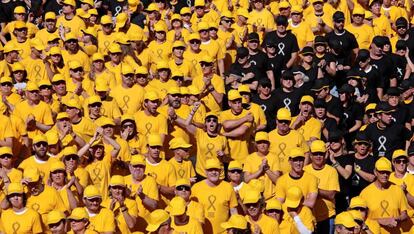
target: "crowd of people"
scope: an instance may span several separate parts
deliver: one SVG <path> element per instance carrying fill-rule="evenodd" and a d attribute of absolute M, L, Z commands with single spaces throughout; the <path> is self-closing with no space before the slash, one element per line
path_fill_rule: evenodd
<path fill-rule="evenodd" d="M 412 141 L 414 120 L 414 38 L 412 1 L 370 0 L 280 0 L 172 0 L 78 0 L 1 0 L 0 9 L 0 184 L 0 233 L 10 234 L 31 233 L 114 233 L 207 234 L 226 233 L 237 234 L 320 233 L 357 234 L 414 233 L 414 145 Z"/>

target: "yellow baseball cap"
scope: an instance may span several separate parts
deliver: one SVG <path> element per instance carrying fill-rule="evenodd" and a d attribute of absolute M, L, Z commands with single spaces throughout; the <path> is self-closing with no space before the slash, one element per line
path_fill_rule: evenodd
<path fill-rule="evenodd" d="M 286 199 L 285 203 L 287 207 L 292 208 L 297 208 L 299 205 L 303 197 L 303 195 L 302 191 L 299 187 L 295 186 L 293 186 L 289 188 L 286 195 Z"/>
<path fill-rule="evenodd" d="M 239 8 L 236 13 L 238 16 L 242 16 L 246 18 L 246 19 L 249 18 L 249 13 L 247 9 L 243 8 Z"/>
<path fill-rule="evenodd" d="M 200 22 L 199 22 L 197 26 L 198 32 L 205 30 L 208 30 L 209 28 L 209 24 L 206 22 L 202 21 Z"/>
<path fill-rule="evenodd" d="M 9 53 L 15 51 L 20 51 L 20 49 L 16 48 L 14 44 L 9 42 L 8 43 L 7 42 L 3 48 L 3 53 Z"/>
<path fill-rule="evenodd" d="M 144 100 L 146 100 L 155 101 L 160 99 L 158 95 L 155 91 L 149 91 L 145 93 L 144 96 Z"/>
<path fill-rule="evenodd" d="M 306 95 L 302 97 L 300 101 L 301 105 L 303 103 L 311 103 L 313 106 L 314 100 L 314 98 L 313 97 L 309 95 Z"/>
<path fill-rule="evenodd" d="M 48 145 L 56 145 L 59 141 L 59 135 L 57 131 L 58 130 L 51 130 L 47 132 L 46 131 L 45 136 L 46 136 Z"/>
<path fill-rule="evenodd" d="M 148 224 L 146 228 L 147 231 L 152 232 L 156 231 L 160 226 L 162 224 L 168 221 L 170 218 L 169 213 L 168 215 L 167 211 L 161 209 L 157 209 L 152 212 L 147 216 L 147 220 Z"/>
<path fill-rule="evenodd" d="M 394 151 L 392 155 L 392 160 L 393 160 L 399 157 L 404 157 L 408 158 L 407 152 L 406 151 L 401 149 L 398 149 Z"/>
<path fill-rule="evenodd" d="M 93 62 L 98 61 L 104 61 L 105 59 L 104 60 L 104 55 L 102 53 L 96 52 L 98 53 L 94 53 L 92 56 L 92 60 Z"/>
<path fill-rule="evenodd" d="M 186 45 L 183 41 L 178 40 L 174 42 L 172 46 L 173 50 L 175 48 L 184 47 L 185 49 Z"/>
<path fill-rule="evenodd" d="M 259 191 L 252 189 L 247 191 L 243 198 L 243 204 L 249 204 L 256 203 L 260 200 L 261 196 Z"/>
<path fill-rule="evenodd" d="M 16 62 L 12 64 L 12 70 L 13 72 L 20 71 L 26 71 L 26 70 L 23 64 L 19 62 Z"/>
<path fill-rule="evenodd" d="M 238 161 L 236 160 L 234 160 L 230 162 L 228 166 L 228 171 L 233 170 L 241 170 L 243 169 L 243 165 Z"/>
<path fill-rule="evenodd" d="M 163 146 L 162 139 L 160 135 L 158 134 L 150 134 L 147 138 L 147 144 L 150 146 Z"/>
<path fill-rule="evenodd" d="M 109 53 L 122 53 L 122 50 L 120 45 L 116 43 L 112 43 L 109 47 L 108 49 Z"/>
<path fill-rule="evenodd" d="M 59 39 L 60 41 L 60 38 L 58 34 L 54 33 L 53 34 L 49 34 L 47 37 L 47 42 L 51 42 L 56 40 Z M 49 54 L 51 54 L 50 51 L 49 49 Z"/>
<path fill-rule="evenodd" d="M 349 210 L 347 211 L 351 214 L 355 221 L 364 221 L 363 217 L 360 211 L 356 210 Z"/>
<path fill-rule="evenodd" d="M 385 171 L 392 172 L 392 167 L 391 163 L 388 159 L 384 157 L 380 157 L 376 162 L 375 165 L 375 169 L 378 171 Z"/>
<path fill-rule="evenodd" d="M 256 132 L 255 138 L 255 142 L 264 141 L 270 142 L 269 141 L 269 136 L 267 132 L 261 131 L 260 132 Z"/>
<path fill-rule="evenodd" d="M 159 8 L 156 3 L 152 3 L 150 4 L 149 4 L 146 10 L 146 11 L 150 12 L 151 11 L 159 11 Z"/>
<path fill-rule="evenodd" d="M 237 214 L 233 214 L 235 215 L 231 215 L 228 221 L 226 222 L 221 223 L 221 227 L 227 230 L 228 229 L 236 228 L 237 229 L 246 230 L 247 228 L 247 221 L 245 217 L 241 215 Z"/>
<path fill-rule="evenodd" d="M 221 164 L 219 160 L 215 158 L 211 158 L 206 160 L 206 164 L 205 166 L 206 170 L 213 169 L 221 169 Z"/>
<path fill-rule="evenodd" d="M 189 95 L 190 93 L 189 94 L 189 89 L 186 87 L 180 87 L 180 93 L 183 95 Z"/>
<path fill-rule="evenodd" d="M 31 47 L 37 49 L 35 50 L 41 51 L 45 49 L 45 47 L 40 39 L 36 38 L 34 38 L 30 40 L 30 45 Z"/>
<path fill-rule="evenodd" d="M 48 87 L 52 86 L 52 85 L 49 80 L 50 79 L 42 79 L 42 80 L 38 82 L 38 84 L 39 88 L 43 86 L 50 86 Z"/>
<path fill-rule="evenodd" d="M 291 159 L 298 157 L 305 157 L 304 155 L 305 153 L 302 148 L 294 147 L 296 148 L 292 148 L 289 153 L 289 158 L 293 158 Z"/>
<path fill-rule="evenodd" d="M 77 150 L 75 146 L 67 146 L 69 147 L 65 147 L 62 151 L 62 153 L 63 157 L 72 155 L 76 155 L 77 157 Z"/>
<path fill-rule="evenodd" d="M 134 70 L 130 65 L 124 64 L 123 65 L 121 70 L 121 74 L 125 75 L 130 74 L 134 74 L 135 76 L 135 72 Z"/>
<path fill-rule="evenodd" d="M 61 170 L 65 171 L 65 166 L 63 162 L 61 161 L 57 161 L 53 162 L 50 166 L 50 172 L 53 172 Z"/>
<path fill-rule="evenodd" d="M 29 81 L 26 86 L 26 90 L 29 91 L 38 91 L 39 89 L 38 85 L 35 83 L 31 81 Z"/>
<path fill-rule="evenodd" d="M 113 175 L 110 180 L 109 186 L 124 186 L 124 187 L 126 186 L 125 181 L 123 176 L 119 175 Z"/>
<path fill-rule="evenodd" d="M 38 169 L 36 168 L 28 168 L 24 170 L 23 174 L 23 178 L 27 179 L 30 182 L 35 182 L 39 181 L 40 177 L 40 173 Z"/>
<path fill-rule="evenodd" d="M 81 110 L 82 108 L 78 101 L 74 99 L 71 99 L 69 100 L 64 104 L 68 107 L 75 108 Z"/>
<path fill-rule="evenodd" d="M 179 87 L 173 86 L 169 88 L 167 92 L 169 94 L 173 94 L 171 95 L 176 94 L 181 94 L 180 89 Z"/>
<path fill-rule="evenodd" d="M 13 13 L 16 14 L 24 14 L 26 13 L 26 9 L 22 6 L 16 6 L 14 9 Z"/>
<path fill-rule="evenodd" d="M 113 119 L 106 117 L 103 116 L 99 118 L 96 122 L 97 125 L 101 127 L 110 125 L 111 126 L 115 126 L 115 123 Z"/>
<path fill-rule="evenodd" d="M 70 220 L 78 220 L 89 219 L 89 216 L 85 208 L 83 207 L 78 207 L 74 209 L 73 208 L 72 212 L 68 218 Z"/>
<path fill-rule="evenodd" d="M 87 34 L 91 35 L 96 38 L 97 38 L 97 33 L 95 28 L 91 27 L 87 28 L 86 30 L 82 29 L 81 31 L 85 34 Z"/>
<path fill-rule="evenodd" d="M 7 195 L 16 194 L 22 194 L 24 193 L 24 189 L 23 185 L 19 182 L 12 182 L 14 183 L 10 183 L 7 188 Z"/>
<path fill-rule="evenodd" d="M 70 5 L 74 7 L 76 6 L 76 4 L 75 0 L 63 0 L 63 4 Z"/>
<path fill-rule="evenodd" d="M 175 187 L 184 186 L 191 187 L 191 184 L 189 179 L 185 178 L 181 178 L 177 180 L 175 184 Z"/>
<path fill-rule="evenodd" d="M 65 42 L 69 41 L 70 40 L 78 40 L 78 39 L 74 33 L 70 32 L 66 34 L 65 35 Z"/>
<path fill-rule="evenodd" d="M 56 14 L 55 13 L 50 11 L 51 12 L 47 12 L 45 15 L 44 19 L 45 21 L 48 20 L 53 19 L 51 20 L 56 20 Z"/>
<path fill-rule="evenodd" d="M 282 210 L 282 206 L 281 202 L 277 199 L 275 198 L 273 198 L 266 201 L 265 211 L 266 210 Z"/>
<path fill-rule="evenodd" d="M 252 179 L 248 184 L 250 187 L 251 188 L 255 190 L 260 192 L 264 192 L 265 186 L 263 180 L 256 179 Z"/>
<path fill-rule="evenodd" d="M 287 108 L 280 108 L 277 112 L 276 118 L 278 119 L 276 120 L 281 120 L 290 121 L 292 120 L 291 113 Z"/>
<path fill-rule="evenodd" d="M 354 219 L 352 215 L 348 212 L 346 211 L 339 214 L 335 217 L 335 225 L 342 225 L 346 227 L 347 228 L 351 228 L 357 226 L 357 224 Z"/>
<path fill-rule="evenodd" d="M 367 208 L 367 206 L 366 202 L 362 197 L 358 196 L 354 197 L 353 197 L 350 202 L 349 208 L 353 209 L 354 208 L 359 207 L 363 208 Z"/>
<path fill-rule="evenodd" d="M 182 197 L 178 196 L 176 196 L 170 201 L 168 209 L 170 211 L 170 215 L 173 216 L 177 216 L 182 215 L 186 212 L 186 208 L 187 208 L 186 202 Z"/>
<path fill-rule="evenodd" d="M 170 69 L 169 66 L 168 62 L 163 60 L 156 63 L 158 64 L 156 66 L 157 70 L 164 69 Z"/>
<path fill-rule="evenodd" d="M 228 99 L 229 101 L 233 101 L 239 99 L 243 98 L 242 97 L 238 91 L 236 90 L 230 90 L 228 93 Z"/>
<path fill-rule="evenodd" d="M 91 6 L 94 6 L 94 1 L 92 0 L 80 0 L 81 3 L 85 3 Z"/>
<path fill-rule="evenodd" d="M 201 93 L 200 89 L 193 85 L 189 85 L 191 86 L 188 86 L 190 96 L 191 95 L 199 95 Z"/>
<path fill-rule="evenodd" d="M 302 6 L 298 5 L 294 5 L 293 7 L 292 5 L 291 12 L 292 13 L 302 13 L 303 11 L 303 10 Z"/>
<path fill-rule="evenodd" d="M 36 144 L 40 142 L 46 142 L 47 144 L 47 139 L 45 135 L 43 134 L 38 134 L 34 136 L 33 139 L 33 144 Z"/>
<path fill-rule="evenodd" d="M 128 19 L 128 15 L 125 13 L 123 12 L 119 14 L 116 17 L 116 26 L 117 28 L 121 28 L 124 27 Z"/>
<path fill-rule="evenodd" d="M 365 14 L 364 18 L 367 19 L 372 19 L 373 17 L 373 13 L 372 12 L 368 10 L 369 11 L 365 11 L 365 12 L 364 16 Z"/>
<path fill-rule="evenodd" d="M 134 155 L 132 156 L 130 161 L 130 165 L 134 166 L 135 165 L 144 165 L 145 167 L 146 163 L 146 160 L 144 156 L 139 154 L 138 155 Z"/>
<path fill-rule="evenodd" d="M 58 73 L 59 74 L 55 74 L 52 79 L 52 83 L 54 83 L 60 81 L 65 81 L 65 79 L 63 75 Z"/>
<path fill-rule="evenodd" d="M 0 147 L 0 155 L 12 155 L 13 157 L 13 153 L 11 148 L 10 147 L 2 146 L 4 147 Z"/>
<path fill-rule="evenodd" d="M 281 1 L 278 6 L 279 9 L 286 8 L 288 8 L 292 6 L 288 3 L 290 2 L 285 1 Z"/>
<path fill-rule="evenodd" d="M 128 41 L 142 41 L 143 39 L 143 34 L 141 33 L 136 33 L 128 35 Z"/>
<path fill-rule="evenodd" d="M 16 21 L 14 25 L 14 29 L 20 29 L 27 28 L 27 26 L 25 22 L 21 21 Z"/>
<path fill-rule="evenodd" d="M 98 197 L 100 198 L 102 197 L 98 188 L 94 185 L 90 185 L 86 187 L 84 191 L 83 198 L 89 199 Z"/>
<path fill-rule="evenodd" d="M 89 14 L 92 16 L 92 15 L 97 16 L 98 14 L 98 13 L 97 9 L 93 8 L 91 9 L 90 9 L 86 12 Z"/>
<path fill-rule="evenodd" d="M 77 60 L 73 60 L 69 62 L 69 68 L 72 70 L 83 67 L 81 63 Z"/>
<path fill-rule="evenodd" d="M 91 96 L 88 98 L 88 105 L 91 105 L 95 103 L 102 103 L 101 98 L 99 96 L 95 95 Z"/>
<path fill-rule="evenodd" d="M 375 103 L 372 103 L 368 104 L 365 108 L 365 113 L 367 113 L 369 111 L 375 111 L 377 104 Z"/>
<path fill-rule="evenodd" d="M 200 6 L 205 6 L 205 1 L 203 0 L 195 0 L 194 5 L 195 7 Z"/>
<path fill-rule="evenodd" d="M 142 74 L 147 75 L 148 73 L 148 69 L 146 67 L 142 66 L 138 66 L 135 71 L 135 74 Z"/>
<path fill-rule="evenodd" d="M 312 153 L 319 152 L 325 153 L 326 151 L 326 147 L 325 142 L 324 142 L 321 140 L 316 140 L 311 143 L 311 147 L 310 148 Z"/>
<path fill-rule="evenodd" d="M 358 7 L 358 6 L 354 8 L 352 14 L 355 15 L 361 15 L 365 16 L 365 11 L 362 7 Z"/>
<path fill-rule="evenodd" d="M 135 123 L 135 120 L 133 115 L 129 114 L 125 114 L 121 116 L 121 123 L 125 122 L 126 121 L 130 121 Z"/>
<path fill-rule="evenodd" d="M 248 85 L 240 85 L 238 88 L 238 92 L 240 93 L 244 92 L 245 93 L 251 93 L 251 91 Z"/>
<path fill-rule="evenodd" d="M 220 15 L 221 18 L 225 17 L 226 18 L 233 19 L 234 18 L 232 13 L 230 11 L 226 10 L 225 10 L 221 12 L 221 17 Z"/>
<path fill-rule="evenodd" d="M 181 21 L 181 15 L 176 13 L 172 15 L 171 18 L 171 22 L 173 22 L 175 20 Z"/>
<path fill-rule="evenodd" d="M 61 49 L 58 47 L 52 47 L 51 49 L 50 47 L 49 54 L 52 55 L 61 55 L 62 53 L 61 54 Z"/>
<path fill-rule="evenodd" d="M 188 148 L 189 148 L 193 145 L 188 143 L 181 137 L 177 137 L 170 140 L 169 145 L 169 149 Z"/>
<path fill-rule="evenodd" d="M 159 22 L 155 24 L 154 27 L 154 31 L 157 32 L 167 32 L 168 30 L 166 26 L 163 22 Z"/>
<path fill-rule="evenodd" d="M 194 33 L 190 34 L 190 35 L 188 39 L 188 41 L 196 40 L 200 41 L 201 39 L 198 33 Z"/>
<path fill-rule="evenodd" d="M 180 14 L 180 15 L 191 14 L 191 9 L 188 7 L 183 7 L 182 9 L 181 7 Z"/>
<path fill-rule="evenodd" d="M 112 18 L 110 16 L 106 15 L 105 15 L 101 17 L 101 25 L 112 24 L 113 24 Z"/>
<path fill-rule="evenodd" d="M 3 76 L 5 77 L 1 77 L 0 82 L 1 83 L 12 83 L 12 78 L 8 76 Z"/>

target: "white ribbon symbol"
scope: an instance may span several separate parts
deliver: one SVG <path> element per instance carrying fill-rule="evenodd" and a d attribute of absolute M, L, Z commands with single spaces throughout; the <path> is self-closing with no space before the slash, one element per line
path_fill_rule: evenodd
<path fill-rule="evenodd" d="M 385 151 L 387 150 L 385 146 L 385 144 L 387 140 L 388 139 L 384 136 L 380 136 L 378 139 L 378 140 L 380 144 L 379 148 L 378 146 L 378 151 Z"/>
<path fill-rule="evenodd" d="M 121 14 L 122 8 L 122 6 L 118 6 L 116 7 L 115 8 L 115 16 L 114 14 L 115 18 L 120 12 Z"/>
<path fill-rule="evenodd" d="M 401 77 L 403 74 L 402 69 L 398 67 L 397 68 L 397 72 Z"/>
<path fill-rule="evenodd" d="M 283 50 L 284 50 L 285 46 L 285 44 L 281 42 L 280 43 L 279 42 L 277 46 L 279 50 L 278 53 L 279 54 L 283 54 L 281 55 L 285 56 L 285 54 Z"/>
<path fill-rule="evenodd" d="M 349 117 L 350 116 L 346 113 L 344 113 L 345 118 L 348 119 Z"/>
<path fill-rule="evenodd" d="M 285 98 L 283 101 L 284 104 L 286 109 L 288 109 L 290 112 L 290 107 L 289 107 L 291 103 L 291 100 L 289 98 Z"/>
<path fill-rule="evenodd" d="M 261 105 L 260 105 L 263 111 L 266 111 L 267 107 L 267 106 L 263 104 Z"/>
<path fill-rule="evenodd" d="M 191 7 L 191 0 L 187 0 L 187 3 L 188 7 Z"/>

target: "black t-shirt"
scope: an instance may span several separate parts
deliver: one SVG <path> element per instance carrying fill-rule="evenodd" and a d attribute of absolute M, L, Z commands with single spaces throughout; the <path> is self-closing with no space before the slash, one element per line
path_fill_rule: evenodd
<path fill-rule="evenodd" d="M 121 2 L 118 1 L 104 0 L 103 3 L 108 6 L 108 10 L 112 12 L 113 17 L 115 17 L 119 14 L 122 13 L 123 6 L 128 3 L 125 2 L 127 1 Z"/>
<path fill-rule="evenodd" d="M 280 86 L 280 79 L 282 72 L 282 71 L 286 70 L 286 65 L 283 61 L 281 56 L 277 56 L 273 57 L 272 58 L 268 56 L 267 59 L 267 67 L 271 70 L 273 71 L 275 82 L 275 88 L 279 88 Z"/>
<path fill-rule="evenodd" d="M 144 14 L 140 13 L 135 13 L 131 15 L 131 23 L 135 24 L 141 27 L 142 28 L 146 27 L 145 26 L 145 25 L 144 21 L 146 20 L 146 16 Z"/>
<path fill-rule="evenodd" d="M 389 55 L 395 66 L 395 73 L 398 83 L 399 84 L 403 79 L 405 74 L 407 62 L 406 58 L 402 56 L 395 54 L 390 53 Z"/>
<path fill-rule="evenodd" d="M 408 29 L 408 32 L 407 32 L 409 36 L 407 40 L 406 39 L 406 44 L 409 50 L 409 56 L 412 62 L 413 60 L 414 62 L 414 29 L 412 28 Z"/>
<path fill-rule="evenodd" d="M 406 123 L 411 123 L 411 119 L 409 111 L 405 105 L 398 105 L 396 109 L 395 110 L 397 111 L 392 112 L 392 116 L 395 122 L 398 124 L 404 125 Z"/>
<path fill-rule="evenodd" d="M 351 176 L 351 197 L 358 196 L 363 189 L 368 186 L 371 182 L 367 181 L 362 177 L 353 171 L 352 175 Z M 362 171 L 372 174 L 374 173 L 375 165 L 375 163 L 378 158 L 371 155 L 369 155 L 363 159 L 359 159 L 355 158 L 355 154 L 353 154 L 354 158 L 354 163 L 360 167 Z"/>
<path fill-rule="evenodd" d="M 318 68 L 316 64 L 314 64 L 311 68 L 307 69 L 306 69 L 301 65 L 300 65 L 297 67 L 295 67 L 295 70 L 304 73 L 308 78 L 308 80 L 303 80 L 307 82 L 305 82 L 306 87 L 310 89 L 313 85 L 316 79 L 317 79 L 318 73 Z"/>
<path fill-rule="evenodd" d="M 366 86 L 366 91 L 369 95 L 368 102 L 371 103 L 375 103 L 379 101 L 379 99 L 377 93 L 377 88 L 384 88 L 385 84 L 385 78 L 381 76 L 379 71 L 376 67 L 372 66 L 371 67 L 371 68 L 365 71 L 360 69 L 364 78 L 363 79 L 367 78 L 366 79 L 365 83 L 366 81 L 365 88 Z"/>
<path fill-rule="evenodd" d="M 332 81 L 333 77 L 328 74 L 326 70 L 326 67 L 330 65 L 329 64 L 333 62 L 336 63 L 335 57 L 330 53 L 328 52 L 321 57 L 318 57 L 316 54 L 313 58 L 314 64 L 319 64 L 321 60 L 325 60 L 326 64 L 324 68 L 323 66 L 321 69 L 325 77 L 329 78 L 330 84 L 332 84 Z"/>
<path fill-rule="evenodd" d="M 272 31 L 267 33 L 266 33 L 263 40 L 264 44 L 270 41 L 276 44 L 276 47 L 277 55 L 282 57 L 282 61 L 284 65 L 285 64 L 290 60 L 291 56 L 291 54 L 299 51 L 299 49 L 296 36 L 290 31 L 287 31 L 285 36 L 283 37 L 279 37 L 276 32 L 277 31 Z"/>
<path fill-rule="evenodd" d="M 371 58 L 370 63 L 373 67 L 377 68 L 381 77 L 383 77 L 384 81 L 384 85 L 383 86 L 384 90 L 384 94 L 388 88 L 390 84 L 390 79 L 393 78 L 397 78 L 395 65 L 392 59 L 388 55 L 384 55 L 379 59 L 375 59 Z"/>
<path fill-rule="evenodd" d="M 363 121 L 364 111 L 364 107 L 359 103 L 351 101 L 349 105 L 347 107 L 343 107 L 343 110 L 341 118 L 341 122 L 343 129 L 348 130 L 354 126 L 357 120 Z"/>
<path fill-rule="evenodd" d="M 336 117 L 341 118 L 343 114 L 343 109 L 340 101 L 339 98 L 333 96 L 332 95 L 330 100 L 326 102 L 327 109 L 327 113 L 328 112 Z"/>
<path fill-rule="evenodd" d="M 22 6 L 25 7 L 26 5 L 24 1 L 10 1 L 7 3 L 1 3 L 0 6 L 0 22 L 2 23 L 6 23 L 10 22 L 14 20 L 14 16 L 13 11 L 14 13 L 14 8 L 18 6 Z"/>
<path fill-rule="evenodd" d="M 292 116 L 296 116 L 299 112 L 299 108 L 300 100 L 303 95 L 302 91 L 303 90 L 294 88 L 292 92 L 286 92 L 281 88 L 279 88 L 275 90 L 275 94 L 276 98 L 275 100 L 277 108 L 277 109 L 282 108 L 286 108 L 290 110 Z"/>
<path fill-rule="evenodd" d="M 337 131 L 338 129 L 338 125 L 335 119 L 328 117 L 326 117 L 324 121 L 323 119 L 323 129 L 321 130 L 325 129 L 329 132 Z M 325 142 L 329 141 L 327 140 L 323 134 L 321 134 L 321 140 L 323 140 Z"/>
<path fill-rule="evenodd" d="M 327 34 L 326 35 L 325 37 L 328 42 L 328 43 L 334 40 L 338 40 L 342 48 L 342 52 L 340 56 L 339 57 L 349 61 L 351 60 L 352 50 L 359 47 L 356 39 L 355 36 L 345 29 L 342 34 L 337 34 L 333 31 Z"/>
<path fill-rule="evenodd" d="M 249 73 L 252 73 L 256 75 L 252 78 L 241 83 L 246 84 L 250 84 L 255 81 L 259 81 L 258 80 L 260 76 L 260 72 L 257 69 L 257 68 L 251 65 L 250 65 L 247 67 L 242 67 L 244 66 L 237 62 L 234 63 L 230 65 L 229 74 L 232 74 L 237 76 L 242 77 Z"/>
<path fill-rule="evenodd" d="M 267 59 L 268 59 L 267 55 L 262 51 L 259 50 L 258 53 L 254 54 L 255 55 L 250 55 L 249 60 L 249 61 L 251 65 L 257 72 L 257 77 L 265 77 L 267 76 L 266 73 L 269 69 L 270 70 L 272 69 L 268 67 L 268 63 Z"/>
<path fill-rule="evenodd" d="M 266 131 L 268 132 L 276 128 L 276 114 L 278 109 L 276 104 L 276 100 L 275 91 L 273 91 L 269 99 L 261 99 L 258 94 L 253 94 L 252 97 L 252 102 L 257 104 L 261 107 L 265 114 L 267 122 Z"/>
<path fill-rule="evenodd" d="M 412 137 L 412 133 L 404 126 L 399 124 L 393 123 L 381 130 L 377 125 L 377 123 L 370 123 L 366 128 L 364 132 L 368 138 L 372 143 L 372 148 L 374 156 L 385 156 L 391 160 L 392 154 L 396 149 L 405 149 L 406 143 Z"/>
<path fill-rule="evenodd" d="M 350 192 L 351 182 L 351 177 L 350 177 L 347 179 L 346 179 L 338 173 L 340 189 L 340 193 L 347 194 L 347 196 Z M 335 160 L 344 168 L 348 165 L 349 165 L 353 166 L 354 162 L 354 157 L 351 155 L 343 155 L 335 157 Z M 332 165 L 332 163 L 329 159 L 327 164 Z"/>

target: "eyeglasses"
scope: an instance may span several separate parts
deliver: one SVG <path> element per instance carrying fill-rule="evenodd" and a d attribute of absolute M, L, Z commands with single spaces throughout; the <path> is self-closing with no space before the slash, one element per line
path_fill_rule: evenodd
<path fill-rule="evenodd" d="M 48 146 L 47 142 L 39 142 L 34 145 L 37 147 L 41 147 L 39 146 L 47 147 Z"/>
<path fill-rule="evenodd" d="M 367 117 L 371 118 L 376 117 L 376 114 L 374 113 L 372 113 L 367 115 L 369 116 Z"/>
<path fill-rule="evenodd" d="M 18 29 L 14 29 L 19 32 L 23 32 L 29 30 L 26 28 L 22 28 Z"/>
<path fill-rule="evenodd" d="M 0 159 L 11 158 L 13 157 L 13 155 L 7 154 L 2 154 L 4 155 L 0 155 Z"/>
<path fill-rule="evenodd" d="M 83 68 L 79 68 L 71 70 L 76 73 L 81 72 L 83 72 Z"/>
<path fill-rule="evenodd" d="M 192 16 L 190 15 L 192 14 L 187 13 L 185 14 L 183 14 L 182 17 Z"/>
<path fill-rule="evenodd" d="M 167 68 L 161 68 L 163 69 L 159 69 L 156 71 L 161 72 L 168 72 L 171 70 Z"/>
<path fill-rule="evenodd" d="M 26 71 L 20 70 L 16 70 L 18 71 L 14 71 L 12 72 L 17 74 L 18 73 L 24 73 Z"/>
<path fill-rule="evenodd" d="M 298 13 L 294 12 L 296 13 L 291 13 L 291 16 L 297 16 L 302 14 L 300 13 Z"/>
<path fill-rule="evenodd" d="M 1 83 L 1 86 L 7 86 L 12 87 L 13 85 L 13 84 L 9 82 L 4 82 L 6 83 Z"/>
<path fill-rule="evenodd" d="M 115 126 L 111 125 L 105 125 L 101 127 L 105 129 L 106 128 L 113 128 Z"/>
<path fill-rule="evenodd" d="M 101 26 L 105 27 L 112 27 L 114 25 L 110 24 L 105 24 Z"/>
<path fill-rule="evenodd" d="M 137 165 L 131 165 L 132 168 L 137 169 L 141 168 L 144 169 L 145 167 L 145 165 L 141 165 L 139 164 Z"/>
<path fill-rule="evenodd" d="M 182 185 L 175 188 L 177 189 L 175 190 L 180 191 L 190 191 L 191 189 L 191 188 L 187 186 Z"/>
<path fill-rule="evenodd" d="M 404 159 L 396 159 L 395 158 L 394 163 L 399 164 L 407 164 L 408 162 L 408 160 Z"/>
<path fill-rule="evenodd" d="M 397 29 L 407 29 L 407 27 L 405 26 L 398 26 Z"/>
<path fill-rule="evenodd" d="M 180 94 L 170 94 L 171 97 L 176 98 L 180 98 L 183 96 Z"/>
<path fill-rule="evenodd" d="M 217 123 L 218 122 L 217 118 L 208 118 L 207 117 L 206 122 L 212 122 Z"/>
<path fill-rule="evenodd" d="M 235 170 L 229 170 L 230 173 L 234 173 L 241 174 L 242 172 L 242 170 L 237 169 Z"/>
<path fill-rule="evenodd" d="M 199 30 L 199 33 L 208 33 L 208 30 L 206 30 L 202 29 L 204 30 Z"/>
<path fill-rule="evenodd" d="M 65 160 L 68 161 L 72 160 L 75 161 L 79 159 L 80 158 L 76 155 L 69 155 L 65 157 Z"/>

